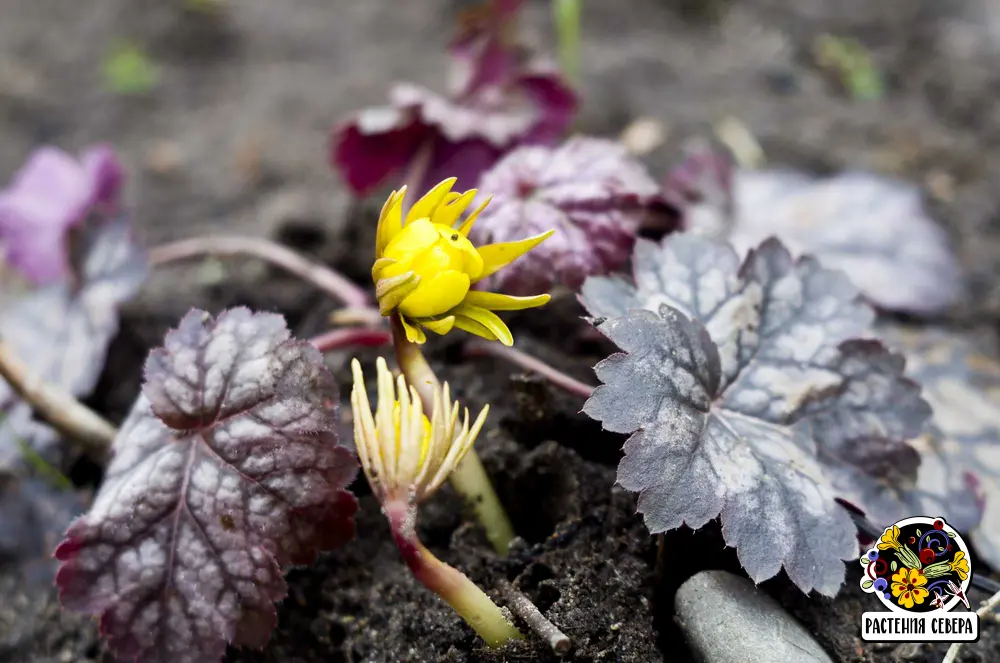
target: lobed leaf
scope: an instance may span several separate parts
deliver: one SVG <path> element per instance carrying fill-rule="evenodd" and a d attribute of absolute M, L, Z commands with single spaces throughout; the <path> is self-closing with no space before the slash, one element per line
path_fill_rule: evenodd
<path fill-rule="evenodd" d="M 345 489 L 357 470 L 354 456 L 337 442 L 338 395 L 335 382 L 312 345 L 292 339 L 281 316 L 236 308 L 214 318 L 198 310 L 190 312 L 146 361 L 144 390 L 117 436 L 105 478 L 89 512 L 73 523 L 55 554 L 62 563 L 56 579 L 64 607 L 100 615 L 102 631 L 117 656 L 150 662 L 192 663 L 219 660 L 227 643 L 263 647 L 276 620 L 275 603 L 286 595 L 282 566 L 310 562 L 319 550 L 331 548 L 353 537 L 356 501 Z"/>
<path fill-rule="evenodd" d="M 578 107 L 576 95 L 551 66 L 528 58 L 509 39 L 511 24 L 521 4 L 519 0 L 489 3 L 471 13 L 466 25 L 450 46 L 451 56 L 450 89 L 444 93 L 406 82 L 392 86 L 388 106 L 364 109 L 334 128 L 330 149 L 330 162 L 357 195 L 364 195 L 385 182 L 392 175 L 414 167 L 422 173 L 418 181 L 406 182 L 413 190 L 425 191 L 446 178 L 457 177 L 456 191 L 475 187 L 481 174 L 512 148 L 522 145 L 549 145 L 561 139 Z"/>
<path fill-rule="evenodd" d="M 917 483 L 910 498 L 919 513 L 939 513 L 964 534 L 969 533 L 977 553 L 994 568 L 1000 568 L 1000 365 L 996 358 L 996 347 L 975 336 L 938 328 L 911 329 L 897 325 L 883 324 L 877 330 L 888 343 L 905 351 L 908 358 L 909 374 L 923 385 L 924 395 L 933 408 L 933 421 L 929 431 L 914 441 L 923 458 Z"/>
<path fill-rule="evenodd" d="M 129 223 L 124 220 L 92 224 L 83 229 L 78 257 L 74 262 L 72 277 L 39 289 L 6 306 L 0 317 L 0 335 L 39 377 L 79 397 L 91 393 L 103 369 L 108 347 L 118 330 L 120 306 L 137 293 L 147 274 L 146 254 L 133 241 Z M 6 383 L 0 379 L 0 405 L 6 418 L 0 430 L 0 469 L 15 464 L 20 456 L 20 443 L 26 443 L 51 462 L 58 464 L 59 437 L 47 426 L 33 421 L 31 408 L 17 397 Z"/>
<path fill-rule="evenodd" d="M 872 485 L 914 476 L 918 459 L 905 441 L 922 430 L 929 412 L 915 384 L 902 377 L 903 361 L 875 340 L 855 340 L 868 329 L 874 316 L 845 275 L 822 268 L 813 258 L 796 259 L 774 238 L 751 251 L 742 265 L 732 247 L 700 236 L 684 234 L 667 237 L 661 245 L 640 239 L 633 256 L 634 284 L 619 277 L 587 279 L 580 298 L 603 332 L 624 352 L 600 362 L 595 370 L 601 382 L 583 410 L 611 431 L 630 434 L 618 472 L 619 484 L 640 494 L 638 507 L 653 534 L 686 524 L 696 529 L 721 514 L 725 541 L 736 548 L 741 562 L 757 583 L 782 569 L 805 593 L 813 589 L 833 596 L 845 578 L 842 561 L 856 556 L 855 528 L 836 497 L 863 504 Z"/>
<path fill-rule="evenodd" d="M 79 160 L 57 148 L 45 146 L 35 151 L 24 166 L 15 175 L 8 187 L 0 191 L 0 231 L 7 262 L 37 283 L 54 283 L 66 278 L 70 268 L 67 235 L 70 229 L 82 223 L 89 214 L 97 209 L 114 211 L 123 176 L 121 168 L 112 150 L 105 146 L 93 147 L 84 152 Z"/>
<path fill-rule="evenodd" d="M 536 146 L 518 148 L 511 152 L 483 175 L 479 185 L 482 191 L 492 196 L 492 200 L 478 218 L 469 236 L 478 244 L 508 242 L 556 229 L 556 235 L 489 279 L 488 287 L 512 294 L 528 294 L 547 290 L 557 282 L 577 289 L 589 275 L 604 274 L 617 269 L 627 261 L 644 215 L 659 194 L 659 187 L 640 162 L 634 160 L 618 142 L 587 137 L 575 137 L 556 148 Z"/>
<path fill-rule="evenodd" d="M 681 212 L 685 229 L 718 238 L 728 238 L 741 255 L 771 236 L 778 236 L 794 254 L 815 256 L 825 267 L 843 270 L 872 302 L 882 308 L 921 314 L 939 312 L 955 302 L 962 294 L 962 274 L 944 230 L 930 217 L 924 207 L 919 188 L 908 183 L 872 173 L 848 171 L 826 178 L 814 178 L 801 172 L 779 169 L 756 171 L 733 169 L 723 156 L 703 149 L 688 156 L 667 178 L 664 197 Z"/>

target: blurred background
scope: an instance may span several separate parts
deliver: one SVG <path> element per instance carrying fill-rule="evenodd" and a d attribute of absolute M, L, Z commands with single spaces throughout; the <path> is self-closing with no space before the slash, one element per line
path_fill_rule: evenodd
<path fill-rule="evenodd" d="M 4 0 L 0 25 L 0 180 L 7 181 L 37 143 L 52 143 L 74 153 L 87 144 L 109 141 L 119 152 L 128 172 L 126 198 L 147 244 L 223 229 L 297 241 L 316 255 L 336 259 L 353 198 L 327 163 L 330 127 L 356 109 L 384 103 L 388 84 L 405 79 L 444 92 L 448 74 L 447 44 L 456 32 L 460 13 L 475 4 L 450 0 L 368 1 L 308 0 L 280 3 L 263 0 L 92 0 L 84 4 L 52 0 Z M 1000 246 L 995 225 L 1000 159 L 991 148 L 1000 137 L 1000 120 L 995 97 L 1000 81 L 1000 2 L 916 0 L 628 0 L 583 2 L 579 61 L 581 105 L 576 131 L 614 138 L 639 118 L 653 121 L 659 136 L 644 157 L 658 178 L 679 158 L 678 145 L 732 116 L 760 143 L 769 162 L 826 171 L 852 165 L 897 174 L 927 187 L 961 241 L 958 252 L 983 296 L 975 305 L 995 313 L 1000 303 L 994 271 Z M 520 39 L 540 53 L 556 57 L 556 39 L 549 2 L 526 2 L 519 18 Z M 845 73 L 834 51 L 859 46 L 865 57 Z M 143 296 L 156 298 L 176 291 L 178 283 L 152 279 Z"/>

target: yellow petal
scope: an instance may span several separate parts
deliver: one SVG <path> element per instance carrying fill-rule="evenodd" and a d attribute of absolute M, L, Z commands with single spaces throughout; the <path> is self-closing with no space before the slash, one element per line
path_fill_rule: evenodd
<path fill-rule="evenodd" d="M 424 218 L 430 218 L 435 209 L 439 206 L 458 179 L 453 177 L 445 180 L 438 184 L 416 202 L 410 209 L 406 216 L 404 226 L 416 220 Z"/>
<path fill-rule="evenodd" d="M 383 257 L 404 261 L 409 259 L 433 246 L 438 240 L 440 235 L 429 219 L 424 218 L 408 224 L 387 244 L 383 253 Z"/>
<path fill-rule="evenodd" d="M 456 317 L 456 326 L 459 326 L 459 321 L 465 318 L 469 319 L 485 328 L 506 346 L 513 346 L 513 339 L 511 333 L 503 321 L 495 314 L 485 309 L 463 303 L 459 306 L 455 308 L 453 312 Z"/>
<path fill-rule="evenodd" d="M 478 251 L 483 259 L 484 265 L 483 272 L 477 277 L 476 282 L 498 271 L 535 247 L 553 234 L 554 229 L 539 235 L 519 241 L 491 244 L 479 247 Z"/>
<path fill-rule="evenodd" d="M 420 328 L 410 323 L 405 317 L 401 315 L 400 320 L 404 328 L 407 340 L 412 343 L 423 344 L 426 342 L 426 336 Z"/>
<path fill-rule="evenodd" d="M 462 193 L 452 192 L 447 195 L 442 203 L 432 212 L 431 221 L 435 224 L 439 224 L 451 227 L 477 195 L 477 190 L 473 189 Z"/>
<path fill-rule="evenodd" d="M 498 340 L 496 336 L 488 328 L 477 322 L 469 318 L 456 316 L 454 327 L 475 335 L 479 336 L 489 341 L 494 341 Z"/>
<path fill-rule="evenodd" d="M 431 278 L 422 280 L 421 284 L 404 299 L 398 306 L 401 313 L 410 318 L 428 318 L 443 314 L 460 304 L 468 292 L 470 281 L 469 276 L 456 270 L 446 270 L 435 275 Z"/>
<path fill-rule="evenodd" d="M 440 319 L 422 319 L 417 322 L 423 327 L 431 331 L 440 335 L 445 335 L 453 329 L 455 322 L 455 316 L 451 315 Z"/>
<path fill-rule="evenodd" d="M 480 213 L 484 210 L 494 197 L 490 194 L 483 203 L 472 212 L 463 223 L 458 232 L 462 235 L 467 237 Z"/>
<path fill-rule="evenodd" d="M 388 315 L 393 310 L 399 307 L 402 302 L 419 287 L 421 279 L 418 275 L 411 271 L 394 277 L 382 278 L 376 282 L 376 296 L 379 306 L 380 312 L 383 316 Z"/>
<path fill-rule="evenodd" d="M 551 298 L 550 294 L 545 294 L 527 297 L 517 297 L 496 293 L 472 290 L 466 295 L 464 303 L 495 311 L 501 311 L 521 310 L 541 306 L 547 303 Z"/>
<path fill-rule="evenodd" d="M 382 257 L 385 248 L 402 228 L 402 202 L 406 192 L 406 185 L 398 191 L 394 191 L 387 200 L 381 211 L 376 232 L 376 258 Z"/>

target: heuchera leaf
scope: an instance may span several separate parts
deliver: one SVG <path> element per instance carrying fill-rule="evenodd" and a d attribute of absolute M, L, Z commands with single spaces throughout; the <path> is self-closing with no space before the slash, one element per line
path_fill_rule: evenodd
<path fill-rule="evenodd" d="M 904 362 L 876 341 L 855 339 L 872 323 L 873 314 L 844 275 L 821 267 L 811 257 L 795 261 L 779 241 L 771 239 L 752 251 L 742 265 L 730 245 L 683 233 L 667 237 L 661 245 L 639 239 L 633 258 L 635 284 L 620 278 L 591 277 L 584 285 L 581 298 L 601 329 L 622 351 L 595 367 L 601 383 L 583 409 L 612 432 L 631 433 L 617 474 L 620 485 L 639 494 L 639 509 L 653 534 L 686 524 L 696 529 L 721 514 L 725 542 L 735 547 L 748 574 L 758 583 L 783 569 L 802 590 L 834 595 L 844 579 L 844 560 L 857 555 L 855 528 L 835 497 L 859 503 L 874 481 L 912 480 L 917 459 L 904 441 L 920 432 L 929 412 L 914 383 L 901 377 Z"/>
<path fill-rule="evenodd" d="M 7 187 L 0 192 L 0 236 L 9 264 L 37 283 L 51 283 L 65 277 L 70 267 L 66 237 L 68 230 L 81 223 L 94 209 L 114 213 L 124 173 L 110 147 L 98 146 L 85 151 L 79 160 L 55 147 L 44 147 L 37 149 Z"/>
<path fill-rule="evenodd" d="M 528 61 L 505 39 L 503 26 L 509 23 L 520 2 L 493 3 L 488 20 L 480 21 L 452 44 L 452 72 L 450 90 L 444 95 L 411 83 L 400 83 L 391 87 L 388 106 L 365 109 L 338 125 L 332 134 L 330 159 L 356 195 L 364 195 L 413 164 L 420 167 L 421 179 L 406 183 L 422 192 L 445 178 L 458 177 L 457 189 L 474 188 L 481 173 L 508 151 L 519 145 L 551 144 L 561 138 L 576 111 L 577 97 L 552 67 L 539 61 Z"/>
<path fill-rule="evenodd" d="M 535 146 L 518 148 L 506 156 L 481 178 L 480 187 L 484 195 L 493 195 L 493 200 L 478 218 L 470 236 L 478 244 L 514 241 L 556 228 L 556 234 L 534 250 L 488 280 L 485 286 L 512 294 L 528 294 L 547 290 L 558 281 L 576 290 L 588 275 L 605 274 L 618 268 L 628 260 L 640 224 L 647 209 L 658 196 L 659 187 L 641 164 L 630 156 L 621 144 L 608 140 L 585 137 L 574 137 L 558 148 Z"/>
<path fill-rule="evenodd" d="M 922 314 L 937 313 L 955 302 L 962 293 L 962 274 L 944 230 L 926 213 L 918 187 L 902 181 L 866 172 L 844 172 L 821 180 L 792 170 L 751 171 L 731 168 L 723 155 L 703 150 L 694 152 L 667 177 L 664 196 L 681 211 L 684 229 L 720 238 L 727 237 L 742 255 L 770 236 L 778 236 L 794 254 L 815 256 L 826 267 L 843 270 L 873 303 L 884 309 Z"/>
<path fill-rule="evenodd" d="M 154 663 L 199 663 L 219 660 L 227 644 L 263 647 L 276 620 L 275 603 L 287 594 L 281 567 L 311 561 L 319 550 L 334 547 L 353 537 L 356 501 L 345 489 L 358 467 L 353 454 L 339 444 L 336 436 L 338 395 L 335 381 L 312 345 L 292 339 L 281 316 L 236 308 L 214 318 L 197 309 L 188 314 L 146 361 L 144 390 L 115 440 L 112 459 L 91 510 L 72 524 L 55 554 L 62 564 L 56 577 L 64 607 L 100 615 L 102 630 L 116 656 Z"/>
<path fill-rule="evenodd" d="M 136 294 L 147 274 L 146 254 L 133 240 L 129 223 L 124 220 L 88 224 L 82 231 L 78 262 L 65 280 L 41 288 L 6 306 L 0 315 L 0 335 L 39 377 L 79 397 L 92 392 L 104 366 L 108 347 L 118 330 L 119 307 Z M 27 443 L 48 460 L 58 465 L 58 437 L 49 427 L 32 421 L 31 408 L 17 397 L 6 383 L 0 380 L 0 405 L 6 418 L 0 430 L 0 467 L 8 466 L 20 456 L 19 443 Z"/>
<path fill-rule="evenodd" d="M 924 386 L 924 395 L 933 408 L 933 424 L 928 434 L 915 441 L 923 457 L 914 499 L 922 514 L 938 512 L 964 534 L 969 533 L 976 552 L 994 568 L 1000 568 L 1000 364 L 996 360 L 996 342 L 985 342 L 980 337 L 932 327 L 915 329 L 885 324 L 878 327 L 879 333 L 888 343 L 905 351 L 908 358 L 909 374 Z"/>

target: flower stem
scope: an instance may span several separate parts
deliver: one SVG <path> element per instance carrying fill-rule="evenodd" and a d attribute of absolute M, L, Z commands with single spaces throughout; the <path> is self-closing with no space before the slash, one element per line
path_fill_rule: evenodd
<path fill-rule="evenodd" d="M 322 264 L 311 260 L 289 248 L 264 238 L 243 236 L 206 236 L 183 240 L 155 247 L 149 251 L 150 265 L 159 265 L 205 255 L 222 256 L 250 255 L 278 266 L 319 288 L 351 308 L 361 308 L 370 306 L 371 301 L 366 290 L 355 284 L 341 274 Z"/>
<path fill-rule="evenodd" d="M 496 551 L 505 556 L 515 535 L 512 525 L 474 448 L 471 448 L 449 479 L 453 488 L 472 509 L 477 519 L 484 528 L 488 538 Z M 432 416 L 433 390 L 440 387 L 437 378 L 417 344 L 408 341 L 397 313 L 391 316 L 392 333 L 398 363 L 408 383 L 416 389 L 421 398 L 428 417 Z"/>
<path fill-rule="evenodd" d="M 385 505 L 385 513 L 389 519 L 395 541 L 405 561 L 417 580 L 444 600 L 463 618 L 491 648 L 500 647 L 512 639 L 519 639 L 524 637 L 507 619 L 490 597 L 463 573 L 435 557 L 417 538 L 414 527 L 415 514 L 412 507 L 399 503 Z"/>

